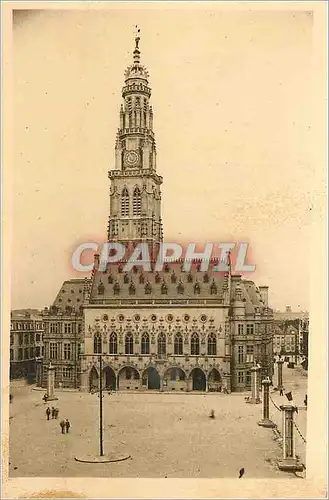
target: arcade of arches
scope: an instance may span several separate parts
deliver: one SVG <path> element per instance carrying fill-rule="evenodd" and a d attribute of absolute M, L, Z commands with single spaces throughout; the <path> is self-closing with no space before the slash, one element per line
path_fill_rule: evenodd
<path fill-rule="evenodd" d="M 213 368 L 207 373 L 199 367 L 195 367 L 188 374 L 181 367 L 172 367 L 165 369 L 162 373 L 152 366 L 150 366 L 140 373 L 135 367 L 129 366 L 125 366 L 121 368 L 116 372 L 112 367 L 107 366 L 103 369 L 102 380 L 102 386 L 103 390 L 114 391 L 119 390 L 145 390 L 178 391 L 207 391 L 222 392 L 224 387 L 221 375 L 217 369 Z M 89 376 L 89 389 L 91 393 L 99 390 L 99 372 L 94 366 L 90 369 Z"/>

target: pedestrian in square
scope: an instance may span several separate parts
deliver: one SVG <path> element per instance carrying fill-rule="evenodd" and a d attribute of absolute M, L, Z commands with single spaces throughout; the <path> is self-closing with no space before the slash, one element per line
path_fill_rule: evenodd
<path fill-rule="evenodd" d="M 50 418 L 51 411 L 49 407 L 48 406 L 46 410 L 47 420 L 51 419 Z"/>
<path fill-rule="evenodd" d="M 67 418 L 65 422 L 66 432 L 69 433 L 70 425 L 70 423 L 68 419 Z"/>
<path fill-rule="evenodd" d="M 58 408 L 55 408 L 54 413 L 55 411 L 55 416 L 54 414 L 56 420 L 58 418 L 59 410 Z"/>
<path fill-rule="evenodd" d="M 53 406 L 51 410 L 52 418 L 53 420 L 55 417 L 55 415 L 56 411 L 54 407 Z"/>
<path fill-rule="evenodd" d="M 60 425 L 62 434 L 65 434 L 65 430 L 66 424 L 64 420 L 62 420 L 61 422 L 60 420 Z"/>
<path fill-rule="evenodd" d="M 284 388 L 280 388 L 280 396 L 283 396 L 284 394 Z"/>

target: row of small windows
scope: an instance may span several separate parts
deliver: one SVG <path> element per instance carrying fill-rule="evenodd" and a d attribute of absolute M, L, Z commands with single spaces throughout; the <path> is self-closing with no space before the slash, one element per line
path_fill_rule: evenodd
<path fill-rule="evenodd" d="M 18 322 L 14 322 L 12 323 L 11 324 L 11 330 L 42 330 L 43 328 L 43 323 L 41 322 L 32 323 Z"/>
<path fill-rule="evenodd" d="M 34 359 L 35 357 L 39 357 L 43 355 L 44 355 L 44 348 L 39 347 L 33 348 L 35 347 L 31 347 L 29 348 L 19 348 L 17 351 L 17 361 L 20 361 L 30 359 Z M 14 349 L 10 349 L 10 361 L 14 361 Z"/>
<path fill-rule="evenodd" d="M 122 191 L 121 198 L 121 215 L 124 216 L 129 216 L 130 214 L 130 198 L 129 193 L 127 187 L 124 187 Z M 135 187 L 134 191 L 133 192 L 132 202 L 133 214 L 135 216 L 140 216 L 141 214 L 141 192 L 139 188 L 140 187 Z"/>
<path fill-rule="evenodd" d="M 254 334 L 254 324 L 249 324 L 247 323 L 246 327 L 246 331 L 247 335 Z M 238 333 L 239 335 L 243 335 L 245 332 L 245 325 L 243 324 L 238 324 Z"/>
<path fill-rule="evenodd" d="M 176 287 L 177 293 L 183 295 L 185 290 L 184 284 L 180 280 Z M 218 290 L 214 279 L 209 288 L 211 295 L 216 295 Z M 152 285 L 148 280 L 145 284 L 144 290 L 145 294 L 152 294 Z M 129 286 L 129 295 L 135 295 L 136 291 L 136 287 L 133 281 L 131 279 Z M 193 286 L 194 294 L 198 296 L 201 292 L 201 288 L 200 285 L 197 281 Z M 113 287 L 113 291 L 114 295 L 119 295 L 121 290 L 119 283 L 116 281 Z M 164 295 L 168 293 L 168 286 L 164 280 L 161 285 L 161 294 Z M 105 291 L 105 285 L 101 282 L 98 287 L 98 294 L 103 295 Z M 114 280 L 111 274 L 108 278 L 108 282 L 112 284 Z M 139 283 L 144 283 L 144 277 L 142 274 L 139 278 Z M 126 283 L 130 279 L 125 277 L 123 282 Z M 174 276 L 172 276 L 172 282 L 176 283 L 176 280 Z"/>
<path fill-rule="evenodd" d="M 190 352 L 191 355 L 200 355 L 200 341 L 199 336 L 196 332 L 191 335 Z M 207 344 L 207 355 L 216 355 L 217 351 L 217 342 L 215 334 L 211 333 L 208 337 Z M 166 345 L 167 343 L 165 333 L 159 333 L 157 340 L 157 351 L 158 355 L 162 355 L 166 354 Z M 183 336 L 179 333 L 174 336 L 174 355 L 183 355 Z M 134 341 L 132 333 L 127 333 L 124 341 L 126 355 L 134 354 Z M 141 354 L 150 354 L 150 338 L 148 333 L 144 332 L 141 338 Z M 118 354 L 118 340 L 116 332 L 112 332 L 109 341 L 109 354 Z M 102 354 L 102 340 L 100 334 L 95 334 L 94 339 L 94 354 Z"/>
<path fill-rule="evenodd" d="M 23 335 L 21 332 L 18 336 L 18 343 L 19 345 L 28 344 L 32 344 L 35 342 L 40 342 L 42 339 L 43 341 L 43 335 L 39 334 L 35 334 L 33 333 L 29 334 L 25 334 Z M 10 344 L 14 344 L 14 336 L 12 333 L 10 336 Z"/>

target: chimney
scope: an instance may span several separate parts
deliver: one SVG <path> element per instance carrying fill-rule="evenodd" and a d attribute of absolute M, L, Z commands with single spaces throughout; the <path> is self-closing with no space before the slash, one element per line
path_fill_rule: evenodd
<path fill-rule="evenodd" d="M 259 286 L 260 293 L 265 307 L 268 307 L 268 286 Z"/>

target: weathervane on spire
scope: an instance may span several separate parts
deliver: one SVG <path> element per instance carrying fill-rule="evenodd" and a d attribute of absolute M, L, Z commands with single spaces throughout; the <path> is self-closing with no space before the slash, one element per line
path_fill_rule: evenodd
<path fill-rule="evenodd" d="M 140 39 L 139 33 L 140 35 L 140 30 L 136 24 L 136 32 L 135 39 L 136 47 L 134 48 L 139 49 L 139 45 L 138 47 Z"/>

